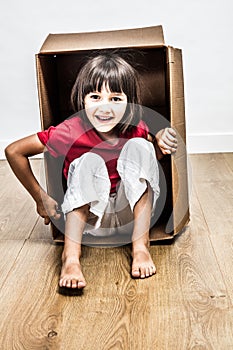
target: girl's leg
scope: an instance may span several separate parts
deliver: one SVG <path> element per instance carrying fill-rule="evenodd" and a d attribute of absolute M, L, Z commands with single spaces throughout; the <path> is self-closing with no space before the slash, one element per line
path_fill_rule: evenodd
<path fill-rule="evenodd" d="M 59 283 L 60 287 L 77 288 L 81 289 L 85 287 L 86 285 L 85 279 L 82 273 L 80 261 L 81 253 L 81 244 L 83 232 L 86 224 L 89 213 L 89 205 L 85 205 L 81 207 L 70 212 L 66 216 L 66 222 L 64 244 L 64 248 L 62 256 L 62 267 L 60 279 Z"/>
<path fill-rule="evenodd" d="M 62 256 L 62 269 L 59 283 L 60 287 L 77 288 L 84 288 L 86 284 L 80 265 L 81 249 L 82 236 L 85 229 L 90 211 L 99 217 L 98 221 L 100 222 L 107 204 L 110 190 L 110 182 L 105 164 L 102 158 L 95 154 L 91 153 L 86 153 L 86 154 L 72 162 L 69 169 L 68 179 L 67 183 L 68 187 L 64 199 L 62 206 L 62 209 L 66 216 L 64 248 Z"/>
<path fill-rule="evenodd" d="M 152 190 L 149 184 L 145 192 L 136 204 L 134 208 L 134 226 L 132 238 L 132 255 L 133 259 L 132 266 L 132 277 L 143 278 L 151 276 L 156 273 L 156 268 L 150 254 L 149 249 L 149 234 L 150 224 L 152 205 Z"/>
<path fill-rule="evenodd" d="M 159 195 L 159 171 L 154 149 L 152 144 L 141 138 L 135 138 L 128 141 L 123 148 L 118 161 L 118 171 L 121 177 L 124 187 L 126 198 L 128 199 L 133 215 L 134 225 L 132 237 L 132 255 L 133 259 L 132 266 L 132 276 L 142 278 L 148 277 L 156 273 L 156 269 L 149 251 L 149 233 L 151 217 L 154 211 L 156 201 Z"/>

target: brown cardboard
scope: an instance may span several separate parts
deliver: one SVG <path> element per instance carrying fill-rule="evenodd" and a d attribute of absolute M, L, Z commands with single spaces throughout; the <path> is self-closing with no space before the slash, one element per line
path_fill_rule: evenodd
<path fill-rule="evenodd" d="M 155 27 L 149 27 L 145 28 L 121 30 L 109 31 L 95 32 L 63 34 L 50 34 L 46 39 L 40 51 L 40 53 L 46 54 L 51 53 L 59 53 L 72 52 L 82 50 L 87 50 L 107 48 L 138 47 L 146 47 L 164 45 L 164 40 L 162 26 L 157 26 Z"/>
<path fill-rule="evenodd" d="M 160 162 L 162 168 L 165 175 L 167 187 L 167 195 L 165 201 L 165 207 L 159 218 L 158 222 L 152 228 L 150 234 L 151 241 L 170 239 L 180 232 L 189 220 L 187 169 L 185 121 L 182 55 L 181 50 L 164 45 L 163 31 L 161 26 L 114 31 L 70 34 L 50 34 L 45 41 L 40 51 L 36 56 L 38 85 L 42 130 L 52 125 L 56 125 L 68 117 L 73 113 L 70 106 L 69 99 L 70 92 L 75 78 L 84 58 L 93 50 L 104 49 L 118 49 L 122 51 L 126 48 L 133 49 L 136 53 L 136 62 L 143 87 L 143 105 L 148 109 L 145 118 L 152 132 L 156 132 L 159 126 L 155 124 L 155 114 L 160 113 L 178 132 L 178 149 L 176 154 L 171 156 L 165 156 Z M 61 203 L 63 196 L 63 190 L 61 178 L 62 163 L 47 154 L 45 158 L 47 187 L 48 193 Z M 61 233 L 65 223 L 60 219 L 59 228 L 52 224 L 52 233 L 55 241 L 62 241 L 64 237 Z M 156 113 L 150 114 L 151 109 Z M 160 127 L 164 126 L 162 122 Z"/>

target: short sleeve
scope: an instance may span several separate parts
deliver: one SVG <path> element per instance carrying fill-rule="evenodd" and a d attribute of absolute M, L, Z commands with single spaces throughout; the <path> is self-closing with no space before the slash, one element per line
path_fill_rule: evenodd
<path fill-rule="evenodd" d="M 141 120 L 137 126 L 136 130 L 135 131 L 135 136 L 133 137 L 141 137 L 147 139 L 149 131 L 149 129 L 146 123 L 142 120 Z"/>
<path fill-rule="evenodd" d="M 39 140 L 44 144 L 48 151 L 53 157 L 66 156 L 72 145 L 75 140 L 72 139 L 72 136 L 70 130 L 69 120 L 66 120 L 60 124 L 56 127 L 52 126 L 46 130 L 37 133 Z"/>

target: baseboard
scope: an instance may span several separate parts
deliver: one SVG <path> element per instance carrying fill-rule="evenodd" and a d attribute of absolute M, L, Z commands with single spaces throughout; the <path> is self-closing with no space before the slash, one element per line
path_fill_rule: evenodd
<path fill-rule="evenodd" d="M 207 134 L 202 134 L 198 133 L 200 134 L 188 134 L 187 137 L 187 149 L 188 153 L 216 153 L 233 152 L 233 133 L 225 133 L 219 134 L 215 133 Z"/>
<path fill-rule="evenodd" d="M 187 135 L 187 149 L 188 153 L 214 153 L 233 152 L 233 133 L 225 133 L 219 134 L 215 133 L 207 134 L 191 134 L 191 133 Z M 0 159 L 5 159 L 5 155 L 4 150 L 8 144 L 14 141 L 12 140 L 5 140 L 0 142 Z M 41 154 L 34 157 L 35 158 L 42 158 Z"/>

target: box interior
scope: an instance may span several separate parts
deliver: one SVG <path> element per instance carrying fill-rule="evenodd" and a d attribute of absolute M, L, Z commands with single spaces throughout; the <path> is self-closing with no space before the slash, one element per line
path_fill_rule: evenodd
<path fill-rule="evenodd" d="M 39 73 L 40 88 L 41 120 L 43 129 L 47 129 L 50 125 L 57 125 L 65 119 L 73 114 L 70 101 L 70 93 L 78 72 L 80 68 L 85 61 L 87 56 L 93 53 L 92 49 L 67 53 L 45 54 L 41 53 L 37 55 L 37 62 Z M 167 53 L 167 46 L 139 49 L 134 49 L 133 52 L 123 49 L 118 50 L 124 57 L 134 57 L 130 63 L 138 70 L 141 81 L 142 91 L 142 105 L 146 107 L 144 118 L 148 125 L 152 134 L 154 134 L 163 127 L 168 126 L 170 119 L 169 88 L 168 84 Z M 162 213 L 159 209 L 155 224 L 151 230 L 151 241 L 173 237 L 172 234 L 165 234 L 164 229 L 167 221 L 170 217 L 172 212 L 172 192 L 171 169 L 171 156 L 165 156 L 160 162 L 162 172 L 165 176 L 165 180 L 161 175 L 161 193 L 166 193 L 165 197 L 161 196 L 156 207 L 164 206 Z M 52 182 L 47 180 L 48 190 L 60 203 L 62 201 L 63 195 L 61 184 L 62 161 L 55 160 L 50 156 L 46 154 L 46 178 L 53 178 Z M 60 222 L 61 230 L 54 227 L 52 229 L 54 237 L 59 241 L 59 233 L 62 229 L 63 222 Z M 159 117 L 161 114 L 164 118 Z"/>

